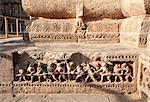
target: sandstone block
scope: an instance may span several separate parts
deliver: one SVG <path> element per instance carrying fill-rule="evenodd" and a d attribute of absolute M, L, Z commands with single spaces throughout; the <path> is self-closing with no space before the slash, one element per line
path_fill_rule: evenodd
<path fill-rule="evenodd" d="M 150 12 L 150 0 L 122 0 L 122 11 L 124 16 L 126 17 L 135 16 L 149 14 Z"/>
<path fill-rule="evenodd" d="M 56 18 L 74 18 L 78 15 L 79 16 L 83 16 L 83 14 L 85 18 L 101 19 L 104 18 L 123 18 L 133 16 L 148 14 L 150 13 L 150 3 L 149 5 L 150 0 L 54 0 L 56 1 L 50 0 L 22 0 L 22 4 L 25 11 L 30 15 L 36 17 Z M 81 6 L 85 5 L 84 6 L 84 7 Z M 80 3 L 82 4 L 77 4 Z M 83 8 L 83 12 L 82 10 Z"/>
<path fill-rule="evenodd" d="M 120 39 L 121 43 L 124 43 L 133 45 L 141 47 L 147 47 L 148 42 L 147 41 L 147 36 L 149 35 L 150 29 L 149 31 L 150 25 L 150 20 L 149 22 L 150 16 L 150 15 L 143 15 L 141 16 L 135 16 L 128 18 L 124 20 L 123 21 L 120 28 Z"/>

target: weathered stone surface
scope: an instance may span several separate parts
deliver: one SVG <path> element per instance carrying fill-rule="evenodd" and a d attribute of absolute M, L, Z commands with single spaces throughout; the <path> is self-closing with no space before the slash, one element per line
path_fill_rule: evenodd
<path fill-rule="evenodd" d="M 148 102 L 149 102 L 150 94 L 150 66 L 149 68 L 150 64 L 150 57 L 148 53 L 150 52 L 144 52 L 146 53 L 142 53 L 139 58 L 139 67 L 138 71 L 139 69 L 138 74 L 139 78 L 138 79 L 138 90 L 140 97 L 142 97 L 146 99 L 147 101 Z"/>
<path fill-rule="evenodd" d="M 148 14 L 150 13 L 149 11 L 150 7 L 149 0 L 110 0 L 81 0 L 83 2 L 84 8 L 84 14 L 85 19 L 88 18 L 93 18 L 97 19 L 102 18 L 122 18 L 132 16 L 134 16 Z M 22 0 L 23 6 L 26 12 L 32 16 L 36 17 L 40 17 L 59 18 L 75 18 L 77 14 L 76 13 L 76 7 L 77 3 L 79 0 L 55 0 L 55 2 L 51 0 L 37 0 L 39 1 L 33 0 Z"/>
<path fill-rule="evenodd" d="M 65 53 L 65 58 L 69 58 L 72 54 L 77 53 L 81 53 L 85 56 L 93 60 L 99 57 L 102 57 L 99 59 L 106 61 L 111 61 L 117 63 L 122 63 L 123 60 L 126 63 L 136 61 L 136 63 L 134 62 L 134 75 L 133 73 L 134 78 L 134 82 L 129 84 L 128 82 L 118 82 L 114 84 L 110 84 L 106 82 L 101 82 L 104 84 L 87 83 L 83 83 L 65 82 L 36 82 L 32 83 L 29 81 L 21 81 L 21 82 L 14 80 L 13 83 L 4 83 L 4 82 L 0 84 L 0 92 L 3 93 L 9 93 L 17 95 L 27 94 L 25 95 L 37 94 L 58 93 L 61 95 L 63 95 L 59 93 L 90 93 L 88 92 L 95 94 L 101 94 L 114 93 L 118 91 L 119 89 L 119 93 L 124 93 L 128 92 L 134 94 L 134 90 L 135 92 L 137 88 L 137 78 L 139 78 L 137 72 L 139 72 L 139 70 L 137 70 L 139 61 L 138 60 L 139 53 L 135 53 L 138 52 L 143 52 L 139 49 L 130 47 L 126 45 L 116 44 L 79 44 L 75 43 L 71 44 L 67 43 L 64 44 L 60 43 L 47 44 L 39 43 L 35 43 L 34 48 L 33 45 L 26 45 L 26 47 L 22 48 L 23 47 L 19 47 L 20 50 L 17 50 L 18 54 L 18 56 L 14 55 L 14 65 L 18 64 L 23 66 L 17 68 L 25 68 L 23 64 L 27 64 L 26 61 L 33 62 L 30 59 L 34 59 L 32 60 L 35 61 L 39 61 L 39 57 L 43 64 L 44 63 L 48 63 L 52 59 L 64 59 L 64 55 Z M 19 49 L 11 42 L 9 43 L 1 43 L 2 48 L 3 48 L 7 51 L 6 47 L 8 46 L 8 50 L 10 46 L 10 45 L 14 47 L 14 49 Z M 82 61 L 86 61 L 80 58 L 81 56 L 76 57 L 75 55 L 72 55 L 76 58 L 73 58 L 75 62 Z M 27 52 L 30 56 L 28 57 L 29 59 L 26 59 L 26 56 L 23 56 L 23 52 Z M 16 67 L 14 68 L 17 70 L 14 70 L 14 75 L 19 74 Z M 113 99 L 110 101 L 114 102 L 117 102 L 118 97 L 117 99 Z M 27 99 L 27 101 L 32 101 L 36 100 L 36 98 L 34 99 Z M 18 60 L 18 63 L 16 63 L 16 60 Z M 2 100 L 4 100 L 4 98 L 0 98 Z M 38 100 L 42 100 L 40 97 Z M 126 102 L 130 101 L 128 100 L 129 101 L 124 101 Z M 18 45 L 20 44 L 21 45 L 19 42 Z M 21 98 L 18 99 L 21 100 Z M 43 55 L 44 52 L 44 57 Z"/>
<path fill-rule="evenodd" d="M 36 17 L 40 17 L 57 18 L 76 18 L 76 14 L 77 16 L 79 12 L 76 12 L 76 10 L 79 9 L 75 7 L 79 4 L 76 3 L 79 1 L 83 1 L 84 9 L 83 8 L 85 18 L 97 18 L 95 17 L 102 18 L 108 17 L 111 18 L 122 18 L 124 17 L 121 11 L 121 0 L 102 0 L 104 1 L 98 0 L 56 0 L 55 2 L 52 0 L 38 0 L 40 1 L 32 0 L 22 0 L 23 7 L 26 12 L 32 16 Z"/>
<path fill-rule="evenodd" d="M 147 39 L 148 39 L 147 36 L 149 36 L 150 21 L 148 20 L 150 20 L 150 16 L 148 15 L 143 15 L 139 16 L 135 16 L 128 18 L 124 20 L 123 21 L 120 28 L 120 39 L 121 43 L 124 43 L 134 45 L 138 47 L 147 47 L 148 44 Z"/>
<path fill-rule="evenodd" d="M 12 56 L 5 54 L 0 53 L 0 69 L 1 67 L 0 76 L 0 82 L 11 82 L 13 79 L 13 60 Z"/>
<path fill-rule="evenodd" d="M 149 5 L 150 0 L 122 0 L 122 7 L 123 15 L 126 17 L 135 16 L 149 14 L 150 12 L 149 11 L 150 7 L 150 3 Z"/>
<path fill-rule="evenodd" d="M 31 42 L 53 42 L 51 43 L 34 43 L 34 45 L 23 48 L 19 48 L 22 50 L 13 50 L 13 73 L 10 68 L 8 69 L 4 69 L 3 74 L 0 75 L 0 93 L 11 93 L 16 95 L 20 95 L 24 94 L 28 95 L 35 94 L 68 93 L 90 93 L 94 94 L 115 93 L 122 93 L 133 94 L 139 91 L 139 95 L 148 98 L 150 97 L 150 86 L 149 51 L 144 49 L 150 47 L 150 38 L 149 34 L 150 30 L 149 0 L 85 0 L 54 0 L 56 1 L 48 0 L 38 0 L 40 1 L 32 0 L 23 0 L 23 4 L 24 8 L 34 19 L 28 27 Z M 14 77 L 12 84 L 3 81 L 8 81 L 5 77 L 5 71 L 14 74 L 8 78 Z M 93 42 L 98 44 L 87 44 L 89 42 Z M 1 63 L 0 66 L 3 66 L 8 63 Z M 102 43 L 105 42 L 110 44 L 99 44 L 98 42 Z M 67 44 L 66 42 L 75 42 L 71 44 Z M 55 42 L 64 42 L 64 44 L 60 43 L 52 43 Z M 131 45 L 135 46 L 139 48 L 132 48 Z M 109 43 L 113 41 L 113 45 Z M 114 42 L 120 43 L 116 45 Z M 140 48 L 141 46 L 144 50 Z"/>
<path fill-rule="evenodd" d="M 119 33 L 119 28 L 121 24 L 121 20 L 115 20 L 107 19 L 95 21 L 91 21 L 85 22 L 87 27 L 87 28 L 85 31 L 81 32 L 76 32 L 77 27 L 76 24 L 76 19 L 49 19 L 41 18 L 34 20 L 29 28 L 29 32 L 30 38 L 31 41 L 42 42 L 96 42 L 117 42 L 121 41 L 119 39 L 120 34 Z"/>
<path fill-rule="evenodd" d="M 51 94 L 47 95 L 33 95 L 27 96 L 23 95 L 15 97 L 13 97 L 10 95 L 0 95 L 0 101 L 3 102 L 71 102 L 69 101 L 74 102 L 94 102 L 92 101 L 97 102 L 134 102 L 132 101 L 137 102 L 144 102 L 144 100 L 139 99 L 137 95 L 123 95 L 115 94 L 117 95 L 111 94 L 95 95 L 89 94 L 91 95 L 84 94 L 80 95 L 82 94 L 76 94 L 78 95 L 72 94 Z"/>

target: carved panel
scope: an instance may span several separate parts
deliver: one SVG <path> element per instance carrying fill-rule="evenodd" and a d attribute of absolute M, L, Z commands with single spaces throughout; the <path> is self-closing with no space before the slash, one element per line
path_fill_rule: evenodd
<path fill-rule="evenodd" d="M 131 55 L 127 55 L 130 57 L 122 56 L 124 57 L 104 56 L 95 54 L 95 58 L 88 56 L 91 55 L 87 53 L 81 54 L 82 53 L 59 54 L 57 57 L 58 51 L 53 57 L 49 56 L 45 62 L 46 58 L 44 54 L 42 58 L 43 59 L 37 59 L 33 57 L 34 61 L 28 63 L 28 65 L 24 67 L 16 63 L 15 71 L 14 90 L 16 94 L 25 93 L 60 93 L 87 93 L 92 91 L 94 93 L 100 93 L 112 91 L 110 92 L 114 93 L 118 92 L 121 93 L 132 93 L 136 91 L 136 80 L 137 82 L 136 75 L 136 68 L 135 64 L 137 59 Z M 32 58 L 32 55 L 30 55 L 30 58 Z M 42 90 L 47 90 L 46 92 Z M 44 57 L 45 60 L 43 60 Z M 47 53 L 42 53 L 45 54 Z"/>

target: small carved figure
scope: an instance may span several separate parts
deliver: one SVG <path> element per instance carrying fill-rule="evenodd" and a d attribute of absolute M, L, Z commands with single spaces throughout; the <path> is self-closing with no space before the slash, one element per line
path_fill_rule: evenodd
<path fill-rule="evenodd" d="M 142 84 L 144 88 L 149 89 L 150 81 L 150 70 L 148 68 L 144 68 L 143 73 L 143 79 Z"/>
<path fill-rule="evenodd" d="M 121 66 L 122 70 L 124 71 L 125 79 L 128 83 L 129 82 L 129 78 L 132 78 L 132 72 L 129 65 L 127 63 L 123 63 Z"/>
<path fill-rule="evenodd" d="M 46 75 L 44 73 L 41 62 L 38 62 L 37 66 L 37 70 L 36 74 L 38 77 L 38 81 L 41 82 L 41 78 L 43 75 L 44 79 L 46 79 Z"/>
<path fill-rule="evenodd" d="M 30 77 L 31 75 L 31 82 L 35 81 L 33 80 L 35 75 L 34 74 L 36 71 L 33 65 L 30 64 L 28 68 L 27 69 L 27 74 L 28 72 Z"/>
<path fill-rule="evenodd" d="M 85 82 L 88 82 L 89 77 L 90 78 L 95 82 L 97 82 L 97 81 L 94 77 L 95 72 L 94 74 L 95 68 L 90 66 L 90 64 L 85 64 L 83 67 L 84 72 L 87 72 L 88 74 L 86 77 Z"/>
<path fill-rule="evenodd" d="M 70 72 L 74 69 L 73 68 L 74 63 L 73 62 L 69 62 L 65 61 L 67 70 L 67 76 L 68 80 L 66 81 L 71 81 L 72 75 L 73 73 Z"/>
<path fill-rule="evenodd" d="M 56 68 L 55 69 L 56 65 L 57 64 L 52 63 L 51 64 L 47 66 L 47 70 L 49 77 L 50 75 L 50 79 L 53 78 L 53 80 L 57 81 L 55 80 L 57 80 L 54 74 L 54 72 Z"/>
<path fill-rule="evenodd" d="M 120 64 L 115 64 L 114 69 L 115 78 L 115 82 L 117 82 L 118 77 L 121 83 L 122 81 L 123 83 L 123 77 L 122 79 L 123 71 Z"/>
<path fill-rule="evenodd" d="M 109 70 L 108 65 L 111 65 L 113 63 L 109 62 L 102 62 L 101 65 L 102 72 L 100 73 L 101 77 L 101 81 L 104 82 L 111 82 L 110 78 L 111 74 L 111 72 Z M 104 76 L 106 79 L 104 81 Z"/>
<path fill-rule="evenodd" d="M 58 77 L 58 81 L 62 82 L 60 81 L 63 81 L 60 79 L 64 78 L 62 79 L 66 79 L 65 76 L 65 70 L 62 66 L 64 65 L 64 62 L 59 63 L 55 64 L 57 65 L 55 71 L 54 71 L 56 75 L 57 72 Z"/>
<path fill-rule="evenodd" d="M 25 74 L 23 69 L 19 69 L 18 73 L 19 71 L 19 74 L 15 75 L 19 77 L 19 81 L 21 81 L 23 80 L 21 79 L 26 80 L 25 78 Z"/>
<path fill-rule="evenodd" d="M 79 66 L 77 66 L 75 72 L 76 70 L 76 75 L 77 75 L 75 79 L 76 81 L 84 75 L 84 72 L 81 66 L 77 65 Z"/>

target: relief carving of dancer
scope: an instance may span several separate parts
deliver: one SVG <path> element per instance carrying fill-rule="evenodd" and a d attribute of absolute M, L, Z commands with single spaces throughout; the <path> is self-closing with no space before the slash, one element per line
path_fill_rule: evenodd
<path fill-rule="evenodd" d="M 116 83 L 118 78 L 119 78 L 119 82 L 123 82 L 123 77 L 122 79 L 123 71 L 120 64 L 115 64 L 114 69 L 115 81 Z"/>
<path fill-rule="evenodd" d="M 31 65 L 31 63 L 27 69 L 27 73 L 30 73 L 28 74 L 31 78 L 31 82 L 35 81 L 34 80 L 35 75 L 34 75 L 36 71 L 34 65 Z"/>
<path fill-rule="evenodd" d="M 25 75 L 25 71 L 23 69 L 19 69 L 18 73 L 19 71 L 19 74 L 15 75 L 19 77 L 19 81 L 25 80 L 24 81 L 26 80 Z"/>
<path fill-rule="evenodd" d="M 76 79 L 75 77 L 76 83 L 80 77 L 81 79 L 82 77 L 82 81 L 83 79 L 84 71 L 82 67 L 79 65 L 75 68 L 77 69 L 74 71 L 76 75 Z"/>
<path fill-rule="evenodd" d="M 37 77 L 38 75 L 38 81 L 41 82 L 41 78 L 42 78 L 46 79 L 47 77 L 46 71 L 44 69 L 42 65 L 44 65 L 40 62 L 38 62 L 37 65 L 37 70 L 35 74 Z"/>
<path fill-rule="evenodd" d="M 150 70 L 148 68 L 144 68 L 143 72 L 143 76 L 142 85 L 145 89 L 149 90 L 150 88 Z"/>
<path fill-rule="evenodd" d="M 89 65 L 91 64 L 84 64 L 83 67 L 84 72 L 87 72 L 87 75 L 85 79 L 85 82 L 88 82 L 88 79 L 91 78 L 93 80 L 91 81 L 97 82 L 97 81 L 94 76 L 95 72 L 94 74 L 95 70 L 95 68 L 91 66 Z"/>
<path fill-rule="evenodd" d="M 132 71 L 130 67 L 127 63 L 123 63 L 121 66 L 122 70 L 126 72 L 124 72 L 126 82 L 129 82 L 130 81 L 129 79 L 130 77 L 132 82 L 133 79 L 131 78 L 133 78 L 132 73 Z"/>
<path fill-rule="evenodd" d="M 50 81 L 55 80 L 53 81 L 57 81 L 57 77 L 56 79 L 54 72 L 57 66 L 55 63 L 50 63 L 47 67 L 48 77 L 48 81 L 50 78 Z"/>
<path fill-rule="evenodd" d="M 72 77 L 74 73 L 73 71 L 74 69 L 74 64 L 71 60 L 71 62 L 67 62 L 67 59 L 65 62 L 66 64 L 67 74 L 66 78 L 67 76 L 67 81 L 69 81 L 70 82 Z"/>
<path fill-rule="evenodd" d="M 58 80 L 57 81 L 61 82 L 62 80 L 66 80 L 65 73 L 64 62 L 59 62 L 61 63 L 56 63 L 56 68 L 54 72 L 56 76 L 57 75 L 58 76 Z"/>

